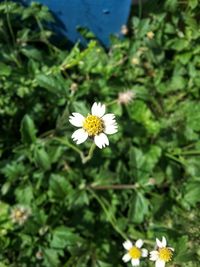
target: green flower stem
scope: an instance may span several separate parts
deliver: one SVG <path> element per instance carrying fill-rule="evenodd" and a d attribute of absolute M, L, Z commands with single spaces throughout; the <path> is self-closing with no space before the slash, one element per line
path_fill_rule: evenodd
<path fill-rule="evenodd" d="M 106 215 L 107 219 L 110 223 L 116 232 L 121 235 L 122 238 L 126 240 L 127 239 L 128 239 L 126 235 L 123 231 L 121 231 L 117 225 L 117 221 L 113 214 L 110 214 L 108 210 L 105 205 L 101 199 L 93 190 L 89 189 L 88 190 L 97 201 L 103 210 Z"/>
<path fill-rule="evenodd" d="M 58 137 L 54 137 L 53 140 L 55 140 L 61 143 L 62 144 L 67 146 L 71 148 L 80 155 L 81 159 L 85 158 L 84 157 L 83 152 L 75 146 L 68 141 L 67 139 L 63 140 L 63 139 Z"/>
<path fill-rule="evenodd" d="M 94 152 L 95 147 L 96 147 L 95 143 L 94 142 L 91 146 L 87 156 L 83 156 L 82 161 L 83 165 L 84 164 L 89 161 L 92 157 Z"/>
<path fill-rule="evenodd" d="M 53 137 L 53 140 L 55 140 L 64 145 L 71 148 L 76 152 L 78 153 L 80 157 L 83 164 L 84 164 L 89 161 L 92 157 L 94 152 L 95 147 L 96 147 L 95 143 L 92 144 L 89 151 L 87 156 L 85 156 L 81 150 L 74 145 L 70 143 L 67 139 L 63 140 L 62 138 L 57 137 Z"/>
<path fill-rule="evenodd" d="M 177 162 L 182 165 L 185 166 L 185 162 L 178 158 L 168 153 L 166 153 L 165 156 L 172 160 L 175 160 L 173 161 Z"/>
<path fill-rule="evenodd" d="M 42 138 L 49 137 L 49 136 L 53 136 L 55 133 L 55 129 L 51 129 L 53 130 L 49 130 L 43 133 L 38 137 Z"/>
<path fill-rule="evenodd" d="M 106 104 L 106 107 L 110 106 L 117 103 L 118 101 L 118 99 L 116 99 Z"/>

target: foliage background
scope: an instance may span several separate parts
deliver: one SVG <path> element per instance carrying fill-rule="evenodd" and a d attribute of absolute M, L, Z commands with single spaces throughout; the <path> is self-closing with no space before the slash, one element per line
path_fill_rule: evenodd
<path fill-rule="evenodd" d="M 128 35 L 122 40 L 112 37 L 112 44 L 109 50 L 104 49 L 87 30 L 83 33 L 90 41 L 87 48 L 81 48 L 79 44 L 67 50 L 65 44 L 54 44 L 51 39 L 52 33 L 47 26 L 53 19 L 47 8 L 36 4 L 26 8 L 14 2 L 1 2 L 0 7 L 0 117 L 1 124 L 0 139 L 0 175 L 1 179 L 0 224 L 0 267 L 34 266 L 51 267 L 65 266 L 94 267 L 127 266 L 121 259 L 124 252 L 122 243 L 127 237 L 133 240 L 143 238 L 148 249 L 153 249 L 155 237 L 165 235 L 176 251 L 173 260 L 168 266 L 196 267 L 200 264 L 199 258 L 200 254 L 199 223 L 200 167 L 199 163 L 200 145 L 199 139 L 200 123 L 199 89 L 200 85 L 200 34 L 199 25 L 200 11 L 197 0 L 179 1 L 152 1 L 133 11 L 130 22 Z M 91 160 L 83 165 L 80 155 L 88 153 L 91 142 L 78 146 L 73 144 L 70 138 L 74 128 L 69 125 L 68 118 L 69 114 L 75 111 L 86 114 L 94 101 L 100 101 L 108 104 L 107 111 L 116 114 L 120 132 L 110 138 L 110 146 L 102 150 L 96 149 Z M 21 205 L 31 210 L 31 215 L 23 225 L 13 223 L 10 216 L 15 205 Z M 116 101 L 119 93 L 128 89 L 134 91 L 135 99 L 129 105 L 119 105 Z M 153 266 L 152 262 L 144 261 L 141 266 Z M 147 33 L 153 31 L 154 38 L 148 38 Z M 118 185 L 120 190 L 113 189 L 113 185 Z M 129 185 L 124 190 L 123 184 Z"/>

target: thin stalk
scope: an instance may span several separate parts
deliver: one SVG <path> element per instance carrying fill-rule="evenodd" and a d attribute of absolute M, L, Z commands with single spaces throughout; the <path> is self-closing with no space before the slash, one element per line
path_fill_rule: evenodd
<path fill-rule="evenodd" d="M 71 148 L 81 156 L 81 158 L 84 158 L 83 152 L 75 146 L 69 142 L 68 141 L 67 139 L 63 140 L 63 139 L 58 137 L 54 137 L 53 140 L 55 140 L 61 143 L 62 144 L 67 146 Z"/>
<path fill-rule="evenodd" d="M 178 154 L 173 154 L 176 155 L 184 155 L 186 156 L 189 155 L 187 156 L 192 155 L 200 155 L 200 151 L 196 150 L 191 151 L 193 150 L 189 151 L 182 151 Z"/>
<path fill-rule="evenodd" d="M 92 157 L 96 146 L 94 142 L 91 146 L 87 156 L 84 156 L 82 159 L 82 163 L 84 164 L 89 161 Z"/>
<path fill-rule="evenodd" d="M 139 0 L 139 6 L 138 4 L 139 8 L 138 16 L 141 20 L 142 16 L 142 0 Z"/>
<path fill-rule="evenodd" d="M 66 146 L 71 148 L 76 152 L 78 153 L 80 157 L 83 164 L 84 164 L 89 161 L 92 157 L 94 152 L 95 147 L 96 147 L 95 143 L 92 144 L 89 151 L 87 156 L 84 156 L 83 152 L 76 146 L 70 143 L 67 139 L 63 140 L 62 138 L 57 137 L 53 137 L 53 140 L 55 140 Z"/>
<path fill-rule="evenodd" d="M 106 207 L 105 205 L 99 196 L 92 190 L 88 189 L 88 190 L 97 201 L 103 210 L 106 215 L 107 219 L 110 223 L 115 231 L 124 239 L 126 240 L 127 238 L 126 234 L 123 232 L 118 228 L 116 219 L 113 215 L 113 213 L 111 217 L 109 213 L 109 212 Z"/>
<path fill-rule="evenodd" d="M 86 188 L 94 190 L 119 190 L 130 189 L 134 189 L 138 188 L 138 184 L 115 184 L 111 185 L 101 185 L 97 186 L 93 185 L 87 185 Z"/>
<path fill-rule="evenodd" d="M 165 156 L 174 161 L 177 162 L 182 165 L 185 166 L 185 163 L 183 161 L 176 157 L 168 153 L 166 153 Z"/>
<path fill-rule="evenodd" d="M 6 0 L 6 18 L 8 26 L 12 40 L 14 46 L 15 44 L 15 38 L 11 23 L 10 18 L 8 5 L 8 1 Z"/>
<path fill-rule="evenodd" d="M 59 50 L 59 49 L 50 43 L 48 39 L 47 39 L 45 35 L 45 31 L 43 26 L 41 22 L 38 18 L 39 17 L 35 16 L 36 21 L 40 30 L 42 33 L 43 40 L 42 40 L 45 44 L 49 46 L 50 50 L 50 52 L 58 52 Z"/>
<path fill-rule="evenodd" d="M 110 106 L 117 103 L 118 101 L 118 99 L 116 99 L 106 104 L 106 106 Z"/>
<path fill-rule="evenodd" d="M 55 129 L 51 129 L 53 130 L 49 130 L 45 132 L 40 135 L 40 138 L 43 138 L 49 136 L 53 136 L 55 132 Z"/>

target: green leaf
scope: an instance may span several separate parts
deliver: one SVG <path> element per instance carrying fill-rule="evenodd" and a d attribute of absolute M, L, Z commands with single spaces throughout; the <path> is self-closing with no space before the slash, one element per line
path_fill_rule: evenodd
<path fill-rule="evenodd" d="M 169 86 L 168 90 L 171 91 L 175 91 L 180 89 L 184 89 L 185 88 L 187 83 L 185 79 L 181 76 L 173 76 L 173 77 L 169 85 Z"/>
<path fill-rule="evenodd" d="M 191 9 L 195 9 L 198 5 L 199 1 L 198 3 L 198 0 L 188 0 L 188 4 L 190 8 L 191 6 Z"/>
<path fill-rule="evenodd" d="M 188 243 L 189 241 L 187 236 L 185 235 L 180 238 L 179 239 L 176 246 L 176 251 L 175 262 L 182 264 L 182 262 L 186 262 L 190 261 L 194 259 L 194 252 L 190 251 L 189 251 L 188 247 Z"/>
<path fill-rule="evenodd" d="M 52 73 L 50 74 L 39 74 L 36 76 L 36 80 L 39 86 L 47 90 L 55 95 L 60 96 L 67 96 L 66 94 L 67 92 L 68 84 L 66 80 L 60 74 L 54 75 Z"/>
<path fill-rule="evenodd" d="M 33 191 L 33 187 L 31 186 L 27 186 L 25 187 L 18 187 L 15 192 L 16 198 L 18 203 L 22 203 L 27 205 L 31 205 L 33 198 L 34 200 Z"/>
<path fill-rule="evenodd" d="M 12 223 L 10 219 L 10 211 L 9 213 L 10 206 L 8 204 L 1 201 L 0 202 L 0 231 L 2 236 L 4 230 L 11 229 L 12 227 Z M 6 230 L 5 233 L 6 235 Z"/>
<path fill-rule="evenodd" d="M 52 174 L 50 178 L 49 189 L 49 194 L 58 199 L 61 199 L 66 198 L 67 194 L 71 191 L 71 186 L 66 178 L 66 177 L 56 174 Z"/>
<path fill-rule="evenodd" d="M 42 251 L 44 256 L 44 263 L 46 267 L 52 267 L 59 266 L 60 261 L 59 260 L 59 256 L 58 254 L 59 252 L 53 249 L 45 248 L 47 249 L 43 249 Z"/>
<path fill-rule="evenodd" d="M 161 155 L 161 151 L 160 147 L 152 145 L 149 150 L 145 151 L 145 153 L 143 153 L 140 149 L 133 147 L 129 150 L 129 155 L 130 159 L 129 161 L 129 165 L 131 169 L 131 173 L 136 177 L 137 181 L 142 183 L 147 182 L 150 177 L 151 177 L 153 170 L 159 159 Z"/>
<path fill-rule="evenodd" d="M 27 48 L 22 48 L 21 51 L 21 53 L 29 58 L 31 58 L 39 61 L 42 60 L 42 56 L 41 52 L 37 49 L 30 47 L 25 47 Z"/>
<path fill-rule="evenodd" d="M 113 265 L 99 260 L 98 259 L 97 263 L 99 267 L 112 267 Z"/>
<path fill-rule="evenodd" d="M 189 63 L 192 56 L 192 52 L 185 52 L 180 54 L 179 53 L 176 57 L 176 60 L 180 60 L 181 63 L 185 65 L 185 64 Z"/>
<path fill-rule="evenodd" d="M 146 103 L 140 100 L 135 100 L 134 105 L 129 106 L 128 110 L 129 112 L 129 116 L 137 122 L 143 125 L 147 130 L 150 134 L 158 134 L 158 133 L 160 129 L 159 124 L 158 122 L 154 120 L 153 115 L 151 111 L 146 104 Z"/>
<path fill-rule="evenodd" d="M 89 53 L 94 50 L 97 44 L 96 41 L 90 41 L 87 48 L 83 51 L 80 51 L 78 42 L 75 46 L 74 46 L 70 53 L 65 59 L 62 64 L 61 67 L 62 70 L 68 69 L 74 67 L 76 65 L 80 64 Z"/>
<path fill-rule="evenodd" d="M 71 228 L 63 226 L 60 226 L 55 229 L 52 234 L 53 234 L 53 238 L 51 242 L 51 247 L 55 249 L 62 249 L 66 247 L 67 246 L 77 246 L 77 244 L 80 240 L 79 236 L 76 235 Z"/>
<path fill-rule="evenodd" d="M 25 143 L 30 144 L 36 141 L 36 135 L 37 129 L 36 131 L 35 125 L 32 119 L 29 115 L 25 115 L 22 120 L 21 125 L 20 131 L 21 133 L 22 141 Z"/>
<path fill-rule="evenodd" d="M 10 75 L 12 71 L 11 67 L 10 66 L 5 64 L 2 62 L 0 62 L 0 76 L 10 76 Z"/>
<path fill-rule="evenodd" d="M 167 45 L 168 46 L 173 49 L 177 51 L 182 51 L 188 48 L 189 45 L 189 41 L 185 39 L 181 38 L 178 39 L 177 37 L 177 39 L 173 39 L 168 42 Z"/>
<path fill-rule="evenodd" d="M 149 202 L 140 192 L 136 192 L 132 198 L 129 205 L 129 209 L 128 216 L 129 220 L 130 220 L 135 223 L 141 223 L 144 221 L 145 215 L 147 215 L 149 210 L 148 205 L 149 207 Z"/>
<path fill-rule="evenodd" d="M 49 156 L 44 147 L 40 147 L 36 146 L 35 148 L 34 146 L 34 158 L 36 165 L 45 171 L 50 169 L 51 168 L 51 164 Z"/>
<path fill-rule="evenodd" d="M 10 163 L 5 165 L 3 169 L 2 168 L 2 173 L 6 176 L 7 180 L 8 181 L 12 181 L 10 182 L 14 181 L 25 174 L 26 173 L 26 169 L 23 163 L 21 162 L 16 162 L 14 161 Z"/>
<path fill-rule="evenodd" d="M 75 101 L 73 103 L 73 109 L 77 112 L 81 113 L 82 115 L 86 116 L 90 111 L 86 106 L 84 102 L 80 102 L 79 100 L 79 102 Z"/>
<path fill-rule="evenodd" d="M 200 104 L 199 106 L 198 102 L 193 101 L 189 102 L 189 100 L 184 107 L 183 105 L 183 110 L 185 113 L 187 120 L 187 126 L 196 131 L 200 131 Z"/>
<path fill-rule="evenodd" d="M 187 184 L 185 189 L 185 193 L 183 197 L 184 201 L 185 201 L 191 206 L 195 206 L 196 204 L 196 203 L 200 202 L 200 178 L 199 181 L 197 181 L 191 182 Z"/>

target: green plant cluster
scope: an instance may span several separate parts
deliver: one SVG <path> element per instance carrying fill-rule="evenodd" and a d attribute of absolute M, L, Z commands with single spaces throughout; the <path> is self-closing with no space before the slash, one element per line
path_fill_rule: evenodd
<path fill-rule="evenodd" d="M 128 35 L 120 40 L 113 36 L 109 50 L 104 49 L 88 32 L 85 36 L 91 39 L 86 48 L 81 48 L 79 44 L 67 50 L 66 46 L 52 42 L 54 33 L 48 29 L 48 24 L 53 22 L 52 16 L 46 7 L 34 3 L 28 8 L 11 1 L 0 2 L 0 174 L 1 180 L 0 199 L 0 267 L 110 267 L 131 266 L 122 262 L 121 258 L 125 252 L 122 243 L 127 239 L 134 240 L 141 238 L 145 240 L 145 247 L 153 250 L 155 238 L 165 236 L 171 246 L 175 248 L 173 260 L 166 266 L 183 267 L 199 267 L 200 247 L 200 205 L 200 143 L 199 139 L 200 125 L 200 32 L 199 27 L 200 11 L 197 0 L 177 1 L 152 1 L 159 9 L 154 11 L 153 4 L 145 4 L 139 17 L 136 11 L 131 17 Z M 83 157 L 87 154 L 92 142 L 88 141 L 78 146 L 70 139 L 75 128 L 69 124 L 68 118 L 73 111 L 86 115 L 95 101 L 107 104 L 107 112 L 115 113 L 119 127 L 119 132 L 110 137 L 110 146 L 101 150 L 96 148 L 90 161 L 83 162 Z M 118 94 L 130 89 L 134 95 L 134 99 L 125 105 L 119 103 Z M 140 266 L 154 266 L 154 263 L 142 262 Z"/>

